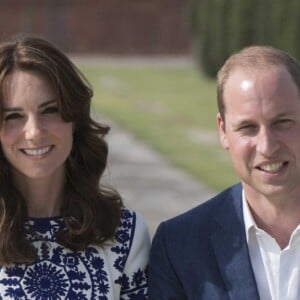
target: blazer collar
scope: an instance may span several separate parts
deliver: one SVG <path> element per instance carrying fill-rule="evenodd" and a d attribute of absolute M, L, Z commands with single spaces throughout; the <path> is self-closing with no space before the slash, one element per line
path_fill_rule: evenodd
<path fill-rule="evenodd" d="M 251 264 L 245 233 L 242 208 L 242 190 L 241 185 L 237 185 L 224 194 L 216 211 L 216 218 L 213 223 L 212 230 L 211 240 L 219 268 L 226 286 L 227 286 L 229 298 L 233 300 L 241 299 L 246 300 L 259 300 L 259 296 L 255 279 Z"/>

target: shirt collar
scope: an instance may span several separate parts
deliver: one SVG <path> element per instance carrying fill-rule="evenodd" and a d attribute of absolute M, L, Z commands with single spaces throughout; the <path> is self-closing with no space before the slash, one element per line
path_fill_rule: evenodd
<path fill-rule="evenodd" d="M 249 242 L 249 234 L 250 230 L 256 229 L 257 227 L 250 210 L 249 206 L 245 197 L 244 188 L 242 191 L 243 210 L 243 215 L 245 227 L 246 237 L 248 244 Z"/>
<path fill-rule="evenodd" d="M 259 229 L 253 217 L 246 199 L 245 194 L 243 189 L 242 191 L 243 211 L 243 217 L 245 226 L 245 230 L 247 242 L 249 245 L 249 238 L 250 232 L 260 231 L 262 229 Z M 291 241 L 297 236 L 300 234 L 300 223 L 295 229 L 292 234 L 290 240 Z"/>

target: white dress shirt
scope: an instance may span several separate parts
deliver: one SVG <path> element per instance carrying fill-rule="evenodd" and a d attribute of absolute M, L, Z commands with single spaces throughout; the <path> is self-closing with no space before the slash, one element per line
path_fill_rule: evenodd
<path fill-rule="evenodd" d="M 300 244 L 300 225 L 295 229 L 291 236 L 289 243 L 285 249 L 281 250 L 275 239 L 263 230 L 257 227 L 245 198 L 244 191 L 243 192 L 243 212 L 246 235 L 249 250 L 250 258 L 255 276 L 260 297 L 261 300 L 300 300 Z"/>

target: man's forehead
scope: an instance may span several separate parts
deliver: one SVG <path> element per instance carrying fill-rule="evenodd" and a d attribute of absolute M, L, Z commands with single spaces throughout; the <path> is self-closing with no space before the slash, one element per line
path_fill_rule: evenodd
<path fill-rule="evenodd" d="M 259 103 L 265 107 L 269 106 L 273 103 L 283 103 L 293 99 L 300 100 L 298 87 L 295 83 L 292 77 L 286 68 L 273 67 L 273 68 L 251 71 L 240 69 L 241 70 L 236 70 L 228 80 L 224 90 L 224 101 L 225 107 L 232 105 L 236 105 L 246 107 L 253 107 L 254 103 Z"/>
<path fill-rule="evenodd" d="M 236 86 L 237 84 L 242 88 L 246 90 L 252 87 L 257 78 L 261 78 L 265 75 L 274 75 L 274 77 L 278 78 L 280 83 L 280 79 L 287 75 L 292 82 L 295 83 L 291 75 L 285 66 L 281 65 L 270 65 L 268 66 L 258 67 L 254 67 L 256 66 L 246 68 L 238 67 L 231 71 L 224 86 L 224 90 L 226 90 L 226 87 L 231 85 Z"/>

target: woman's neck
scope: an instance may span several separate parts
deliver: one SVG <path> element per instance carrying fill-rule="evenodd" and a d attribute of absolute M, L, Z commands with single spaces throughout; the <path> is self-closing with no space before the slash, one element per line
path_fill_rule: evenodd
<path fill-rule="evenodd" d="M 63 198 L 63 192 L 65 180 L 65 172 L 59 172 L 61 173 L 54 176 L 43 178 L 29 178 L 19 174 L 14 174 L 15 182 L 19 190 L 25 199 L 27 205 L 28 217 L 49 217 L 56 216 L 60 215 L 60 211 L 61 205 Z"/>

